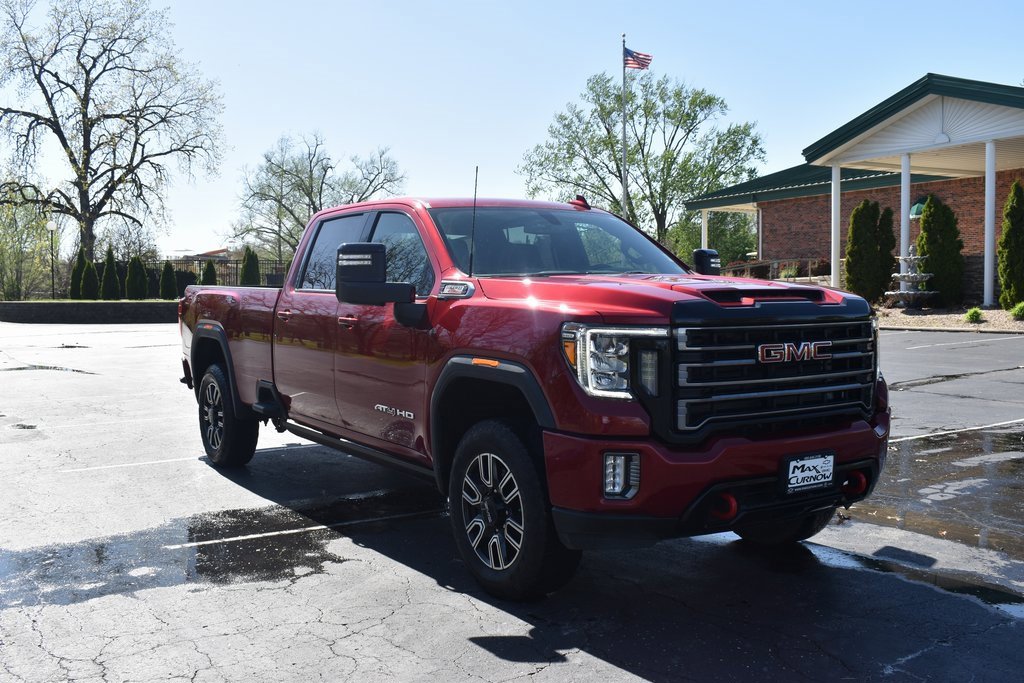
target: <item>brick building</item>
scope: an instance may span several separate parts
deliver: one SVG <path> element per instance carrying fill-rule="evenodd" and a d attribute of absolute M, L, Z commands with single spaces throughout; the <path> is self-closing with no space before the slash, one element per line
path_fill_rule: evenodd
<path fill-rule="evenodd" d="M 701 211 L 706 228 L 709 211 L 738 211 L 756 213 L 761 259 L 815 258 L 830 261 L 833 284 L 837 285 L 851 211 L 865 198 L 894 209 L 898 248 L 904 256 L 919 232 L 910 208 L 932 193 L 954 210 L 964 244 L 966 296 L 991 306 L 995 297 L 995 245 L 1000 231 L 1001 209 L 1014 179 L 1024 180 L 1024 88 L 929 74 L 803 150 L 807 163 L 689 200 L 686 208 Z M 707 246 L 705 228 L 702 242 Z"/>

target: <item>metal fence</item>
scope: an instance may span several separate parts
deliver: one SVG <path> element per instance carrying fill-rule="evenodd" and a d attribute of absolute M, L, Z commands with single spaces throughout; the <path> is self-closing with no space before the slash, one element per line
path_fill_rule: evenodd
<path fill-rule="evenodd" d="M 259 259 L 259 266 L 262 285 L 279 286 L 283 283 L 290 261 L 286 261 L 270 259 Z M 237 286 L 240 280 L 242 265 L 242 259 L 213 261 L 217 276 L 217 284 L 229 286 Z M 176 271 L 194 274 L 197 283 L 201 281 L 206 260 L 200 259 L 176 259 L 169 262 Z M 145 263 L 146 268 L 160 273 L 163 267 L 163 261 L 150 261 Z"/>

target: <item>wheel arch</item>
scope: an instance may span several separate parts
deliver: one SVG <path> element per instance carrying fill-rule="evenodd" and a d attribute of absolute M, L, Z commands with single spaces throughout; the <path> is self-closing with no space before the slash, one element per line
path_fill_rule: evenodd
<path fill-rule="evenodd" d="M 237 418 L 244 419 L 252 417 L 251 410 L 243 404 L 239 397 L 234 367 L 226 332 L 219 322 L 208 320 L 199 320 L 193 335 L 190 357 L 190 363 L 195 381 L 195 390 L 197 398 L 202 378 L 209 366 L 218 363 L 222 364 L 230 384 L 230 397 L 232 404 L 232 411 Z"/>
<path fill-rule="evenodd" d="M 448 481 L 455 450 L 462 437 L 473 424 L 485 419 L 502 419 L 515 425 L 525 432 L 521 434 L 534 453 L 542 453 L 539 430 L 555 428 L 554 416 L 539 382 L 534 375 L 525 365 L 511 361 L 487 359 L 485 364 L 469 356 L 455 356 L 448 361 L 435 384 L 430 403 L 430 437 L 435 479 L 441 493 L 446 495 Z M 539 462 L 541 476 L 544 480 L 543 462 Z"/>

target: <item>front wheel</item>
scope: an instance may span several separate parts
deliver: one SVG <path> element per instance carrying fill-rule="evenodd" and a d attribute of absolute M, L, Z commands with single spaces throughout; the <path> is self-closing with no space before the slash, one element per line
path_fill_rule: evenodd
<path fill-rule="evenodd" d="M 736 529 L 735 533 L 748 543 L 764 547 L 777 546 L 791 544 L 810 538 L 824 529 L 835 514 L 837 508 L 833 507 L 794 519 L 745 525 Z"/>
<path fill-rule="evenodd" d="M 540 596 L 564 585 L 575 573 L 581 554 L 562 545 L 551 521 L 550 508 L 535 461 L 521 438 L 504 422 L 489 420 L 474 425 L 461 440 L 455 454 L 449 486 L 451 517 L 457 548 L 468 569 L 487 592 L 499 598 L 519 600 Z"/>
<path fill-rule="evenodd" d="M 258 440 L 259 424 L 257 420 L 244 420 L 236 417 L 231 405 L 230 383 L 221 365 L 214 364 L 208 367 L 199 386 L 199 423 L 202 441 L 209 460 L 217 467 L 238 467 L 247 464 L 253 457 Z"/>

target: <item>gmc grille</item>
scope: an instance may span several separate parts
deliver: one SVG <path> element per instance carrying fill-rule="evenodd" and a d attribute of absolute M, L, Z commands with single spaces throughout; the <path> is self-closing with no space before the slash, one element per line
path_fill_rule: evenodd
<path fill-rule="evenodd" d="M 825 413 L 833 414 L 845 412 L 867 414 L 871 408 L 876 369 L 876 342 L 872 323 L 870 319 L 849 322 L 747 326 L 676 328 L 675 333 L 675 430 L 682 435 L 709 426 L 729 424 L 749 424 L 768 419 L 799 419 Z M 814 342 L 829 342 L 815 346 L 826 350 L 831 358 L 807 359 L 810 354 L 789 354 L 793 359 L 777 362 L 760 362 L 757 349 L 765 344 L 808 350 Z"/>

